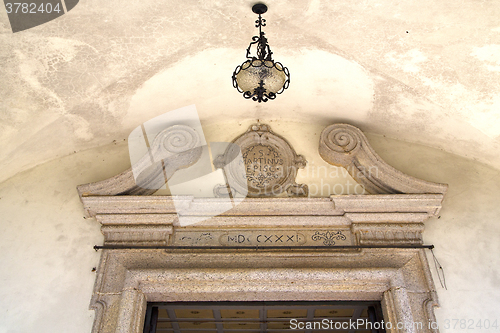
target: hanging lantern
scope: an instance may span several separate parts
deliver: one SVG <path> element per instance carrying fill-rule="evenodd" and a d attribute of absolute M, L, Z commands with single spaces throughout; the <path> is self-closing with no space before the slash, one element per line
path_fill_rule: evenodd
<path fill-rule="evenodd" d="M 267 6 L 263 4 L 257 4 L 252 7 L 252 11 L 260 16 L 256 22 L 256 27 L 259 28 L 259 36 L 254 36 L 247 50 L 246 54 L 247 60 L 242 64 L 237 66 L 232 77 L 233 85 L 245 98 L 260 102 L 266 102 L 270 99 L 275 99 L 277 94 L 281 94 L 284 90 L 288 88 L 290 81 L 290 75 L 288 69 L 280 63 L 273 60 L 271 50 L 264 33 L 261 28 L 266 25 L 261 15 L 267 11 Z M 255 45 L 256 49 L 256 56 L 251 56 L 251 48 Z"/>

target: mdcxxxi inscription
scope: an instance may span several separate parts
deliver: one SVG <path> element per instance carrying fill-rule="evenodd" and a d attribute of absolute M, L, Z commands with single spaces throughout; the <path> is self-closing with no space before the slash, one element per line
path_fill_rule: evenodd
<path fill-rule="evenodd" d="M 252 230 L 245 229 L 239 230 L 200 230 L 178 229 L 174 235 L 172 245 L 183 246 L 282 246 L 319 246 L 352 245 L 351 232 L 347 229 L 328 230 L 308 229 L 295 230 L 285 229 L 274 229 Z"/>
<path fill-rule="evenodd" d="M 240 148 L 245 166 L 245 175 L 238 174 L 238 167 L 230 163 L 234 157 L 234 153 L 228 149 L 224 154 L 217 157 L 214 162 L 215 167 L 224 169 L 225 176 L 229 179 L 228 183 L 233 184 L 231 188 L 232 192 L 245 193 L 249 196 L 257 197 L 260 196 L 277 196 L 284 192 L 291 196 L 307 196 L 308 192 L 307 184 L 296 184 L 295 179 L 299 168 L 304 168 L 306 164 L 305 158 L 301 155 L 297 155 L 291 146 L 285 139 L 278 135 L 273 133 L 268 125 L 262 124 L 257 124 L 252 126 L 244 133 L 232 142 Z"/>

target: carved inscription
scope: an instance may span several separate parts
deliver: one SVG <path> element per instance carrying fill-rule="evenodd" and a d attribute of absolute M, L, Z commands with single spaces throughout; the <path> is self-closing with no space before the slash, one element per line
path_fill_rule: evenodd
<path fill-rule="evenodd" d="M 246 175 L 249 186 L 261 189 L 272 187 L 280 182 L 284 175 L 284 160 L 282 155 L 277 150 L 270 146 L 259 144 L 246 148 L 243 152 L 243 158 L 245 163 Z"/>
<path fill-rule="evenodd" d="M 335 240 L 336 241 L 346 240 L 346 236 L 340 231 L 332 232 L 329 231 L 323 232 L 318 231 L 311 237 L 313 241 L 318 241 L 322 240 L 324 245 L 327 246 L 332 246 L 336 244 Z"/>
<path fill-rule="evenodd" d="M 299 246 L 303 245 L 318 246 L 351 245 L 351 234 L 349 230 L 333 230 L 303 229 L 297 230 L 277 229 L 255 230 L 237 230 L 195 231 L 188 229 L 178 229 L 174 235 L 172 244 L 180 246 Z"/>
<path fill-rule="evenodd" d="M 306 166 L 306 159 L 301 155 L 297 155 L 289 143 L 282 137 L 273 133 L 268 125 L 262 124 L 254 124 L 245 133 L 234 139 L 233 143 L 241 149 L 245 169 L 244 173 L 239 170 L 240 164 L 231 163 L 234 159 L 234 151 L 228 148 L 223 154 L 216 157 L 213 164 L 217 168 L 224 169 L 225 175 L 230 181 L 232 194 L 236 192 L 248 196 L 258 197 L 263 196 L 277 196 L 285 192 L 290 196 L 308 196 L 307 184 L 296 184 L 297 170 Z M 224 196 L 218 187 L 214 191 L 217 195 Z"/>
<path fill-rule="evenodd" d="M 304 244 L 306 240 L 304 235 L 296 233 L 269 232 L 255 233 L 250 234 L 248 233 L 231 233 L 223 234 L 219 239 L 220 245 L 246 245 L 250 246 L 255 245 L 274 245 L 272 246 L 281 245 L 292 246 Z"/>

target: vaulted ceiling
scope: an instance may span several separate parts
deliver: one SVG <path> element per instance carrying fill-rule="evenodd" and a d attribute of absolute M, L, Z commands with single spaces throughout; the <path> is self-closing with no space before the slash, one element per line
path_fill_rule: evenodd
<path fill-rule="evenodd" d="M 252 1 L 86 0 L 58 19 L 25 31 L 12 33 L 5 10 L 0 15 L 0 180 L 54 158 L 126 138 L 135 127 L 157 115 L 195 103 L 203 125 L 221 124 L 221 130 L 243 121 L 254 120 L 325 124 L 344 122 L 358 126 L 364 131 L 439 148 L 500 168 L 500 6 L 496 1 L 414 0 L 403 1 L 387 0 L 369 1 L 283 0 L 269 1 L 265 31 L 276 59 L 288 67 L 291 73 L 291 87 L 275 100 L 261 104 L 244 99 L 231 85 L 233 69 L 244 61 L 246 47 L 257 30 L 254 25 L 255 17 L 251 10 Z"/>

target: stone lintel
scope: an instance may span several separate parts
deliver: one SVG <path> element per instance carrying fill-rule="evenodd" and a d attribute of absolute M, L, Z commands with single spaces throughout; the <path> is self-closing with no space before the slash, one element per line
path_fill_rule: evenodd
<path fill-rule="evenodd" d="M 234 208 L 214 217 L 218 204 L 227 204 L 227 201 L 217 198 L 174 197 L 164 196 L 106 196 L 82 197 L 86 210 L 101 223 L 106 245 L 185 245 L 189 246 L 202 245 L 213 246 L 236 245 L 290 245 L 279 243 L 279 236 L 283 234 L 285 240 L 292 235 L 291 231 L 298 231 L 297 237 L 308 241 L 298 241 L 291 245 L 322 245 L 318 240 L 323 239 L 326 245 L 411 245 L 422 244 L 423 222 L 434 215 L 439 211 L 443 195 L 438 194 L 400 194 L 396 195 L 357 195 L 335 196 L 328 198 L 247 198 Z M 213 238 L 211 242 L 181 242 L 180 237 L 170 238 L 176 232 L 186 238 L 202 238 L 208 235 Z M 278 237 L 277 244 L 266 243 L 262 244 L 256 239 L 260 233 L 264 238 L 271 231 Z M 180 207 L 184 221 L 188 221 L 192 218 L 194 222 L 206 217 L 200 222 L 180 226 L 175 207 Z M 237 243 L 237 240 L 247 237 L 245 243 Z M 342 239 L 332 239 L 342 235 Z M 220 235 L 217 232 L 228 230 Z"/>
<path fill-rule="evenodd" d="M 373 150 L 362 132 L 351 125 L 335 124 L 326 128 L 321 135 L 319 153 L 326 162 L 346 168 L 353 178 L 373 195 L 336 195 L 326 198 L 307 198 L 307 185 L 295 183 L 296 169 L 305 167 L 305 158 L 296 154 L 284 139 L 272 133 L 268 127 L 257 126 L 239 138 L 254 138 L 242 145 L 247 168 L 243 186 L 249 180 L 254 187 L 263 185 L 251 179 L 261 177 L 250 170 L 270 170 L 274 172 L 286 164 L 290 172 L 285 174 L 282 192 L 295 197 L 275 197 L 267 190 L 253 189 L 247 198 L 196 198 L 192 196 L 151 196 L 174 172 L 197 161 L 200 157 L 200 149 L 189 150 L 159 166 L 149 169 L 150 157 L 146 155 L 138 164 L 141 174 L 136 178 L 131 169 L 107 180 L 77 187 L 86 213 L 100 222 L 106 245 L 181 245 L 183 248 L 103 249 L 90 308 L 97 310 L 92 333 L 141 333 L 147 302 L 185 301 L 322 300 L 375 300 L 381 302 L 385 320 L 395 323 L 435 322 L 433 307 L 439 305 L 424 249 L 407 247 L 422 244 L 423 221 L 438 216 L 448 185 L 428 182 L 407 175 L 386 164 Z M 153 144 L 153 152 L 169 157 L 160 144 Z M 257 156 L 262 153 L 272 153 L 273 158 L 262 160 Z M 436 329 L 424 326 L 419 332 L 438 333 Z M 180 131 L 188 128 L 173 126 L 164 131 Z M 349 245 L 374 245 L 367 248 L 353 248 Z M 239 201 L 232 209 L 220 209 Z M 193 247 L 215 245 L 215 249 Z M 246 248 L 240 246 L 258 246 L 259 250 Z M 244 192 L 230 191 L 232 197 Z M 163 142 L 163 135 L 156 142 Z"/>

